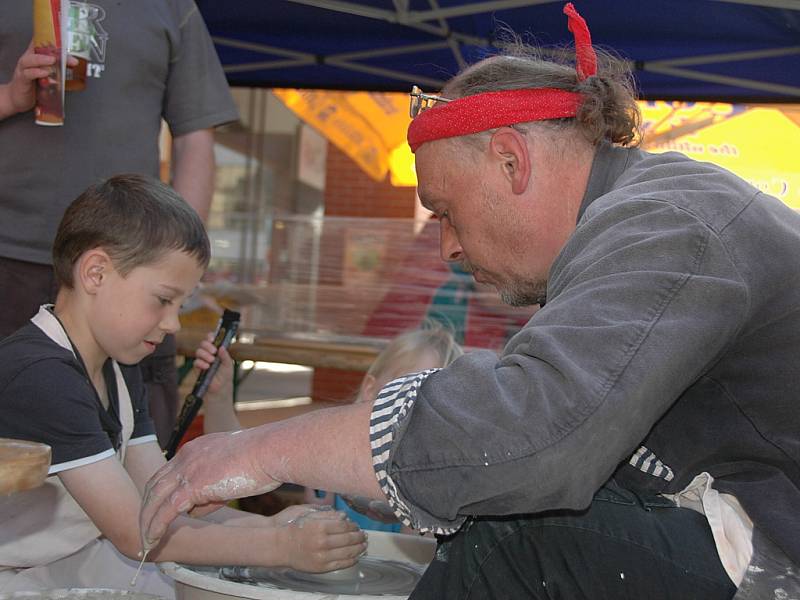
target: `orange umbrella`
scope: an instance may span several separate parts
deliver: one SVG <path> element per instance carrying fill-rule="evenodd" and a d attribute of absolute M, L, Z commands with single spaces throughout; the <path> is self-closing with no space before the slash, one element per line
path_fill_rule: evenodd
<path fill-rule="evenodd" d="M 413 158 L 406 142 L 406 133 L 410 119 L 408 111 L 408 95 L 397 93 L 363 92 L 346 92 L 318 90 L 275 89 L 274 93 L 291 110 L 354 160 L 368 175 L 381 182 L 390 172 L 393 185 L 416 186 L 416 179 L 413 169 Z"/>

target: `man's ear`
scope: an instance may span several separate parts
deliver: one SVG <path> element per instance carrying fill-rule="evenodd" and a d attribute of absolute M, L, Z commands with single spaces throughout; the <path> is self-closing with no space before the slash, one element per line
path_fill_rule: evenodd
<path fill-rule="evenodd" d="M 85 252 L 78 260 L 76 266 L 76 284 L 80 285 L 88 294 L 95 294 L 109 274 L 112 267 L 111 259 L 105 251 L 101 248 L 95 248 Z"/>
<path fill-rule="evenodd" d="M 513 193 L 520 194 L 526 190 L 531 176 L 531 167 L 527 141 L 521 133 L 511 127 L 502 127 L 492 134 L 489 146 L 490 153 L 498 162 L 510 184 Z"/>

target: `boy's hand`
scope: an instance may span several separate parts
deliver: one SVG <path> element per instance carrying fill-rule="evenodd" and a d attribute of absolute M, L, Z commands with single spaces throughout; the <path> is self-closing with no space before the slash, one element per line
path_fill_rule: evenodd
<path fill-rule="evenodd" d="M 316 573 L 346 568 L 352 566 L 367 549 L 366 535 L 341 512 L 305 505 L 300 505 L 288 508 L 274 516 L 276 526 L 285 528 L 282 546 L 286 551 L 288 566 L 297 570 Z"/>
<path fill-rule="evenodd" d="M 298 504 L 289 506 L 271 517 L 272 526 L 279 527 L 293 524 L 305 517 L 310 513 L 314 511 L 324 511 L 333 512 L 332 507 L 328 506 L 308 504 Z"/>
<path fill-rule="evenodd" d="M 384 523 L 397 523 L 398 520 L 391 506 L 386 502 L 360 496 L 341 495 L 342 498 L 349 507 L 373 520 Z"/>

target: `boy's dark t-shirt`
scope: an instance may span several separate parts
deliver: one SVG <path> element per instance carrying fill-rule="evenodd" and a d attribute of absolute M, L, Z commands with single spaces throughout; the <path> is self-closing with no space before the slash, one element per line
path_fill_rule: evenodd
<path fill-rule="evenodd" d="M 58 345 L 33 323 L 29 323 L 0 342 L 0 436 L 44 443 L 52 447 L 51 475 L 63 470 L 92 463 L 112 455 L 120 448 L 122 429 L 119 414 L 119 402 L 112 362 L 108 360 L 103 370 L 110 398 L 108 411 L 103 407 L 82 365 L 70 351 Z M 149 416 L 144 388 L 138 366 L 119 365 L 130 394 L 134 420 L 130 443 L 134 444 L 155 439 L 153 424 Z"/>

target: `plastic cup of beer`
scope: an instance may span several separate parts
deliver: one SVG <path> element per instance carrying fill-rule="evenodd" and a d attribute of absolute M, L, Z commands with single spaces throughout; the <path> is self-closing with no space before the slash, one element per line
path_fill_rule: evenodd
<path fill-rule="evenodd" d="M 77 65 L 66 65 L 66 91 L 79 91 L 85 89 L 86 83 L 87 67 L 89 61 L 93 34 L 91 17 L 91 7 L 85 2 L 73 1 L 67 3 L 68 7 L 66 20 L 67 34 L 67 53 L 77 60 Z"/>
<path fill-rule="evenodd" d="M 63 125 L 64 119 L 63 107 L 65 50 L 62 44 L 62 15 L 60 2 L 51 2 L 47 0 L 33 0 L 33 13 L 34 27 L 33 44 L 35 53 L 53 56 L 56 60 L 55 64 L 50 68 L 48 76 L 38 80 L 36 88 L 35 121 L 39 125 L 54 126 Z"/>

